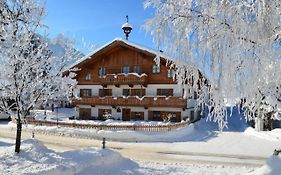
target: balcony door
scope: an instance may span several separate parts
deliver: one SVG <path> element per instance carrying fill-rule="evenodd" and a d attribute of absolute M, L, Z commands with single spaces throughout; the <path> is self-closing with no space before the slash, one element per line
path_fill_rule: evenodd
<path fill-rule="evenodd" d="M 91 108 L 80 108 L 79 111 L 79 119 L 82 120 L 90 120 L 91 118 Z"/>
<path fill-rule="evenodd" d="M 131 113 L 131 109 L 127 108 L 123 108 L 122 111 L 122 120 L 125 121 L 129 121 L 131 117 L 130 118 Z"/>

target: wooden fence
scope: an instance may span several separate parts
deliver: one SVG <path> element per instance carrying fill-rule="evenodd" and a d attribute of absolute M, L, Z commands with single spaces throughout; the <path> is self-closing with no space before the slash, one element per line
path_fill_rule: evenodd
<path fill-rule="evenodd" d="M 59 122 L 50 121 L 46 121 L 36 120 L 32 118 L 27 118 L 26 120 L 27 124 L 31 124 L 39 126 L 55 126 L 64 127 L 75 128 L 88 129 L 107 130 L 128 130 L 141 131 L 152 132 L 169 131 L 186 126 L 187 125 L 191 123 L 188 121 L 177 123 L 172 123 L 160 125 L 148 125 L 150 124 L 144 125 L 116 125 L 112 124 L 108 125 L 96 124 L 81 124 L 73 122 L 72 123 L 64 122 L 59 121 Z"/>

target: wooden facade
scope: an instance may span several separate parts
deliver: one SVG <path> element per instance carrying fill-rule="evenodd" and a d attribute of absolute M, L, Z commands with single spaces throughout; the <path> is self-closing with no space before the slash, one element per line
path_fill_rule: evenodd
<path fill-rule="evenodd" d="M 167 78 L 168 70 L 166 63 L 162 58 L 160 65 L 160 73 L 153 73 L 153 66 L 156 65 L 154 61 L 155 55 L 150 53 L 146 51 L 143 51 L 125 44 L 121 41 L 115 41 L 110 45 L 99 52 L 93 55 L 88 59 L 81 63 L 76 66 L 79 68 L 83 68 L 78 73 L 76 77 L 79 85 L 86 84 L 84 85 L 94 84 L 98 85 L 103 84 L 134 84 L 176 84 L 172 77 L 171 78 Z M 139 78 L 133 75 L 128 75 L 126 76 L 122 75 L 123 71 L 122 68 L 126 66 L 129 67 L 129 73 L 136 73 L 133 68 L 138 68 L 135 66 L 139 66 L 139 74 L 145 73 L 147 75 Z M 105 68 L 105 75 L 99 75 L 100 69 Z M 89 74 L 93 77 L 89 80 L 86 80 L 85 77 Z M 114 75 L 116 76 L 114 79 Z"/>
<path fill-rule="evenodd" d="M 186 117 L 187 101 L 182 98 L 182 92 L 176 93 L 175 87 L 176 83 L 173 78 L 174 76 L 174 70 L 169 69 L 165 58 L 161 58 L 160 66 L 156 65 L 154 60 L 156 53 L 142 47 L 137 46 L 121 39 L 117 39 L 97 51 L 74 66 L 79 69 L 76 76 L 78 83 L 77 87 L 80 89 L 80 99 L 74 99 L 72 103 L 79 109 L 79 119 L 100 119 L 107 109 L 116 119 L 115 115 L 119 115 L 117 118 L 125 121 L 132 120 L 155 120 L 159 121 L 166 120 L 168 116 L 173 116 L 173 120 L 178 122 Z M 91 109 L 90 115 L 88 110 Z M 152 91 L 154 95 L 151 95 Z"/>

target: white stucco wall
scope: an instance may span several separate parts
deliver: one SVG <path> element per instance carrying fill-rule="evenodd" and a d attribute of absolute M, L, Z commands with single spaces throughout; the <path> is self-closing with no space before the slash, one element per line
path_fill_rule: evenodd
<path fill-rule="evenodd" d="M 182 96 L 182 90 L 179 88 L 178 88 L 177 84 L 150 84 L 152 85 L 148 85 L 146 89 L 146 94 L 149 96 L 156 96 L 157 94 L 157 89 L 173 89 L 174 96 Z"/>
<path fill-rule="evenodd" d="M 153 84 L 146 87 L 145 87 L 138 85 L 136 85 L 132 88 L 127 85 L 121 85 L 118 87 L 111 85 L 107 86 L 108 89 L 112 89 L 112 96 L 116 97 L 117 96 L 122 96 L 123 89 L 136 89 L 145 88 L 146 90 L 146 96 L 157 96 L 157 89 L 173 89 L 174 93 L 174 96 L 181 96 L 182 94 L 182 89 L 179 89 L 177 84 Z M 149 107 L 147 110 L 143 107 L 130 107 L 132 112 L 144 112 L 144 120 L 148 120 L 148 111 L 168 111 L 181 112 L 181 115 L 182 119 L 188 116 L 190 116 L 190 112 L 195 110 L 193 107 L 196 105 L 195 100 L 189 99 L 187 105 L 187 109 L 183 110 L 182 108 L 173 108 Z M 103 106 L 97 105 L 93 107 L 89 105 L 78 105 L 79 107 L 84 108 L 91 108 L 91 115 L 97 117 L 98 115 L 98 109 L 111 109 L 112 113 L 112 116 L 116 119 L 122 119 L 122 108 L 126 108 L 124 106 L 113 108 L 111 107 L 113 106 Z M 80 90 L 81 89 L 91 89 L 92 91 L 92 95 L 94 96 L 98 96 L 99 94 L 99 89 L 100 89 L 104 88 L 100 85 L 79 85 L 76 87 Z M 77 110 L 76 113 L 76 117 L 80 116 L 79 115 L 79 110 Z M 121 108 L 121 112 L 117 112 L 117 108 Z M 196 112 L 194 112 L 195 114 L 196 116 Z"/>
<path fill-rule="evenodd" d="M 182 96 L 182 89 L 178 88 L 178 85 L 176 84 L 152 84 L 145 87 L 138 85 L 134 85 L 134 87 L 130 87 L 127 85 L 120 85 L 120 87 L 115 87 L 117 86 L 111 85 L 107 86 L 108 89 L 112 89 L 112 95 L 115 96 L 122 96 L 123 89 L 138 89 L 142 88 L 146 90 L 146 96 L 157 96 L 157 89 L 173 89 L 174 96 Z M 98 96 L 99 92 L 99 88 L 100 89 L 104 88 L 100 85 L 77 85 L 78 90 L 83 89 L 91 89 L 92 91 L 92 95 L 94 96 Z"/>

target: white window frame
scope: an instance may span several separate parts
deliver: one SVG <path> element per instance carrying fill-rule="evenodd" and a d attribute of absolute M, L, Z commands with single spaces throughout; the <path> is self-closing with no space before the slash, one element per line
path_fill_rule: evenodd
<path fill-rule="evenodd" d="M 161 69 L 160 71 L 160 64 L 159 66 L 157 65 L 153 65 L 152 73 L 160 73 Z"/>

